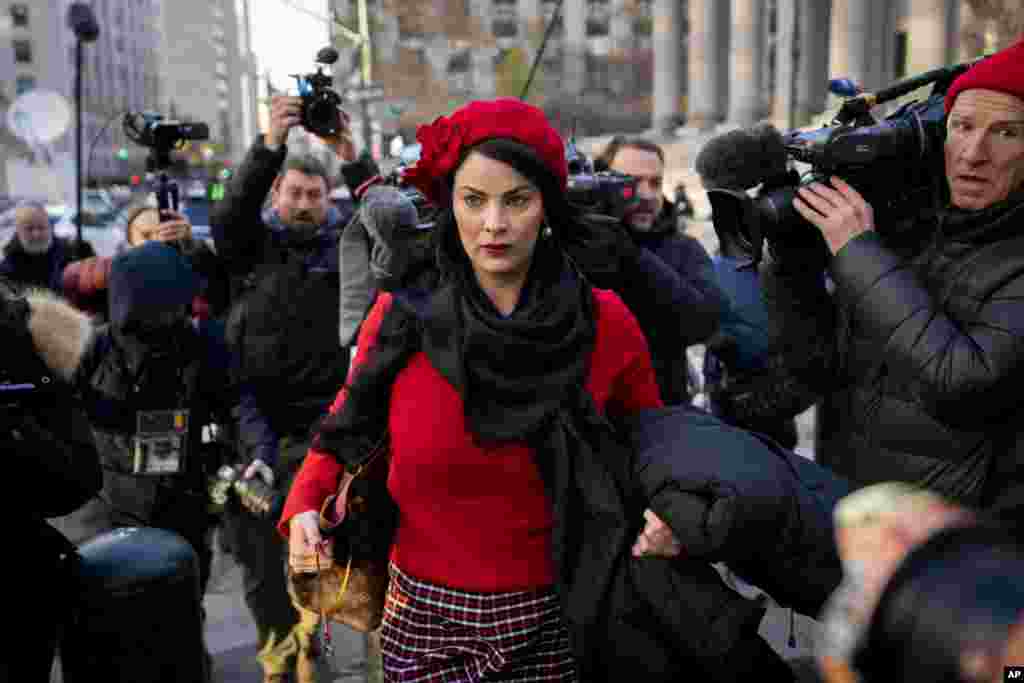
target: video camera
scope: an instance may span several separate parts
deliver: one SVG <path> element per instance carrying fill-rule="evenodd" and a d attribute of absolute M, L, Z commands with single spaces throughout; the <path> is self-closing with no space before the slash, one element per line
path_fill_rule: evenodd
<path fill-rule="evenodd" d="M 610 216 L 620 221 L 625 215 L 630 205 L 637 200 L 637 180 L 631 176 L 612 170 L 595 170 L 594 163 L 578 149 L 574 137 L 570 137 L 566 145 L 566 156 L 569 174 L 567 185 L 568 202 L 579 206 L 589 213 Z"/>
<path fill-rule="evenodd" d="M 123 121 L 123 128 L 126 134 L 134 143 L 151 148 L 151 154 L 147 161 L 147 170 L 151 172 L 162 170 L 171 165 L 170 152 L 182 146 L 185 142 L 193 140 L 205 140 L 209 138 L 209 129 L 206 123 L 165 120 L 163 115 L 152 112 L 130 112 L 125 114 Z"/>
<path fill-rule="evenodd" d="M 830 124 L 814 130 L 795 130 L 782 135 L 781 144 L 789 161 L 809 164 L 811 170 L 801 177 L 796 171 L 759 179 L 762 185 L 754 198 L 741 189 L 709 189 L 707 193 L 712 207 L 714 227 L 720 238 L 741 246 L 755 266 L 762 258 L 764 241 L 809 242 L 817 237 L 817 230 L 798 214 L 792 204 L 799 188 L 813 182 L 826 182 L 831 175 L 841 177 L 862 194 L 875 212 L 877 229 L 883 237 L 913 237 L 906 233 L 922 209 L 935 207 L 946 191 L 942 172 L 945 135 L 944 96 L 954 79 L 974 64 L 970 62 L 928 72 L 897 83 L 876 93 L 862 93 L 847 99 Z M 922 101 L 909 102 L 879 123 L 870 113 L 871 108 L 930 84 L 934 84 L 931 95 Z"/>
<path fill-rule="evenodd" d="M 147 159 L 147 172 L 159 172 L 158 186 L 156 191 L 160 213 L 162 217 L 169 211 L 179 211 L 180 195 L 178 185 L 169 179 L 165 169 L 171 166 L 170 154 L 172 150 L 181 148 L 186 142 L 193 140 L 205 140 L 209 138 L 209 127 L 204 123 L 167 120 L 160 114 L 152 112 L 128 113 L 124 115 L 123 124 L 124 132 L 133 142 L 150 148 L 151 152 Z"/>
<path fill-rule="evenodd" d="M 306 74 L 291 74 L 296 79 L 298 92 L 302 99 L 301 122 L 306 130 L 319 136 L 330 137 L 336 136 L 340 132 L 342 125 L 340 111 L 342 103 L 342 96 L 331 88 L 333 81 L 332 76 L 323 73 L 323 66 L 333 65 L 339 58 L 338 51 L 332 47 L 325 47 L 318 52 L 315 61 L 319 65 L 315 72 Z"/>

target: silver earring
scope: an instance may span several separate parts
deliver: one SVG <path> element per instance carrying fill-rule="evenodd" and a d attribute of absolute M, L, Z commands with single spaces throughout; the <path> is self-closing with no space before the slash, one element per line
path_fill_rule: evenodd
<path fill-rule="evenodd" d="M 549 225 L 545 222 L 543 229 L 542 227 L 541 235 L 544 239 L 552 237 L 552 231 Z"/>

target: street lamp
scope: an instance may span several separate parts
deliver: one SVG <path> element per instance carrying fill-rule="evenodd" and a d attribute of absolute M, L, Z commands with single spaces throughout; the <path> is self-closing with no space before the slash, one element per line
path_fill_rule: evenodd
<path fill-rule="evenodd" d="M 77 237 L 76 252 L 82 249 L 82 203 L 83 139 L 82 93 L 83 43 L 96 41 L 99 34 L 99 27 L 92 9 L 89 5 L 81 2 L 74 2 L 69 7 L 67 15 L 68 26 L 76 35 L 76 68 L 74 94 L 76 105 L 76 199 L 75 220 Z"/>

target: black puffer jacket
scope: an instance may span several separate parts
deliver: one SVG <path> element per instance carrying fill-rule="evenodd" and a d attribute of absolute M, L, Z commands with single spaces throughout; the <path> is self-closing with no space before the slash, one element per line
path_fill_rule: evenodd
<path fill-rule="evenodd" d="M 26 611 L 18 629 L 13 629 L 7 645 L 11 654 L 0 667 L 0 680 L 49 681 L 58 631 L 70 614 L 76 594 L 74 545 L 46 520 L 73 512 L 99 491 L 102 479 L 98 457 L 86 417 L 73 398 L 68 382 L 77 370 L 92 331 L 88 318 L 52 295 L 34 291 L 24 298 L 14 296 L 14 285 L 0 279 L 0 337 L 4 350 L 1 368 L 6 390 L 0 398 L 0 451 L 9 485 L 0 508 L 8 523 L 5 536 L 11 552 L 20 559 L 9 576 L 22 575 L 33 587 L 33 609 Z M 20 392 L 13 387 L 37 384 L 35 389 Z"/>
<path fill-rule="evenodd" d="M 782 448 L 769 439 L 726 424 L 715 417 L 688 405 L 643 411 L 622 421 L 637 455 L 634 465 L 635 481 L 653 511 L 667 522 L 682 545 L 688 558 L 710 562 L 724 562 L 741 577 L 769 593 L 779 603 L 815 619 L 843 576 L 835 544 L 832 512 L 837 501 L 852 490 L 850 485 L 824 468 Z"/>
<path fill-rule="evenodd" d="M 945 210 L 918 228 L 933 236 L 910 256 L 901 256 L 872 231 L 851 241 L 835 256 L 830 267 L 836 290 L 831 300 L 825 292 L 822 278 L 781 262 L 773 268 L 775 296 L 770 297 L 785 345 L 772 371 L 732 393 L 732 409 L 742 412 L 798 411 L 823 394 L 828 397 L 827 431 L 819 444 L 836 470 L 861 485 L 892 479 L 921 484 L 964 503 L 986 507 L 1020 526 L 1024 501 L 1024 433 L 1018 389 L 1024 379 L 1024 199 L 1016 198 L 982 211 Z"/>

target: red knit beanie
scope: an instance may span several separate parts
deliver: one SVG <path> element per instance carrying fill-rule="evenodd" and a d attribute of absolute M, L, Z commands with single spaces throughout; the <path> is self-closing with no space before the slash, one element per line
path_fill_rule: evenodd
<path fill-rule="evenodd" d="M 419 161 L 403 173 L 403 179 L 424 193 L 430 201 L 439 206 L 445 202 L 447 176 L 454 170 L 463 150 L 487 139 L 508 138 L 530 146 L 554 175 L 563 189 L 567 185 L 568 171 L 563 140 L 540 109 L 514 98 L 500 98 L 487 101 L 474 101 L 458 109 L 449 117 L 441 116 L 432 123 L 417 129 L 417 140 L 422 145 Z"/>
<path fill-rule="evenodd" d="M 969 89 L 985 89 L 1007 93 L 1024 101 L 1024 38 L 1013 45 L 976 64 L 956 79 L 947 92 L 945 100 L 945 109 L 947 113 L 951 110 L 957 96 L 962 92 Z"/>

